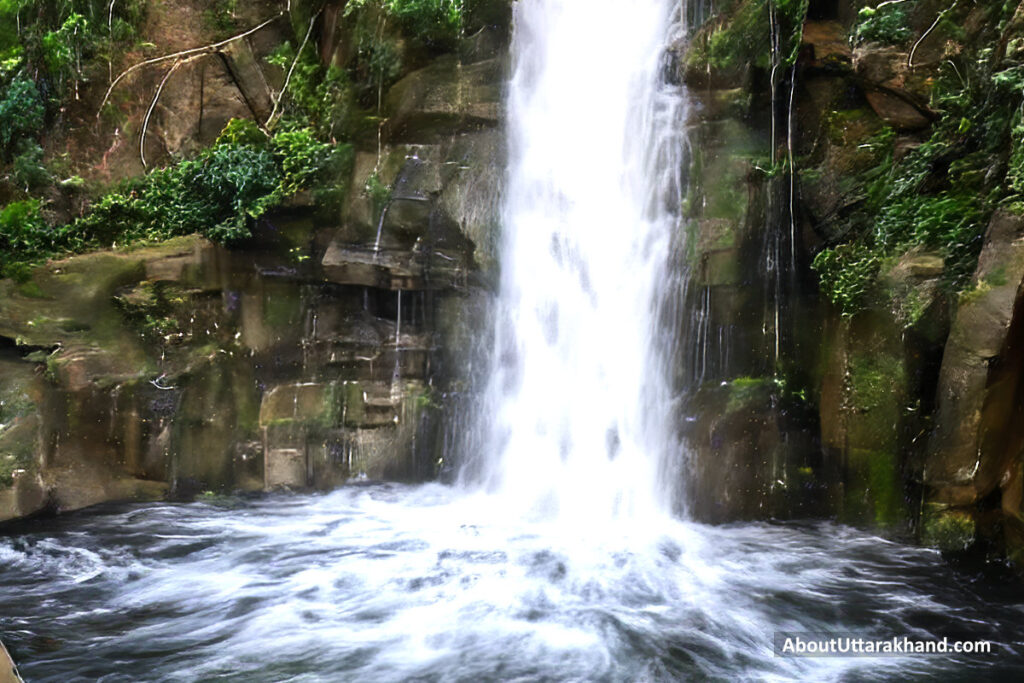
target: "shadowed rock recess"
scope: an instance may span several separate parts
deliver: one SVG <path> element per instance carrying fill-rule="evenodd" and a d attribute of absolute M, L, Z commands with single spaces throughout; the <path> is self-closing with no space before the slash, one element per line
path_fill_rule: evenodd
<path fill-rule="evenodd" d="M 139 70 L 95 120 L 109 77 L 82 78 L 80 95 L 41 137 L 48 164 L 68 150 L 89 188 L 143 174 L 142 160 L 163 167 L 214 146 L 231 120 L 271 121 L 288 83 L 296 101 L 333 102 L 330 115 L 308 122 L 326 144 L 347 149 L 348 161 L 331 182 L 303 188 L 249 222 L 253 236 L 224 245 L 195 235 L 55 258 L 0 282 L 0 521 L 114 500 L 191 496 L 201 492 L 337 486 L 355 479 L 423 480 L 438 477 L 473 439 L 463 418 L 482 401 L 490 306 L 496 286 L 501 194 L 506 164 L 502 101 L 508 66 L 511 2 L 467 1 L 456 36 L 433 36 L 350 3 L 252 3 L 236 10 L 228 27 L 203 23 L 201 3 L 178 3 L 191 24 L 151 7 L 137 26 L 164 54 L 221 41 L 280 14 L 260 30 L 181 64 L 157 100 L 161 71 Z M 702 522 L 823 516 L 959 553 L 1024 559 L 1024 297 L 1024 2 L 695 0 L 684 4 L 687 35 L 665 52 L 664 77 L 689 89 L 684 219 L 672 244 L 678 316 L 668 316 L 678 351 L 671 364 L 685 451 L 678 453 L 689 513 Z M 47 219 L 56 226 L 88 209 L 83 190 L 55 183 L 44 200 Z M 113 72 L 154 55 L 131 48 L 113 66 Z M 24 199 L 20 189 L 6 188 L 0 201 Z M 137 102 L 126 95 L 130 87 L 151 94 Z"/>

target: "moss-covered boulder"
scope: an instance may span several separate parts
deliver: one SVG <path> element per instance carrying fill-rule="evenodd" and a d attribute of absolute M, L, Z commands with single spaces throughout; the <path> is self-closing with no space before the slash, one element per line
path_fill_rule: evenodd
<path fill-rule="evenodd" d="M 980 520 L 979 535 L 1002 535 L 1008 554 L 1019 558 L 1024 545 L 1024 493 L 1024 459 L 1024 381 L 1024 299 L 1021 294 L 1024 278 L 1024 217 L 1003 211 L 993 217 L 970 289 L 961 295 L 943 359 L 939 383 L 935 430 L 929 443 L 923 474 L 930 502 L 951 508 L 946 515 L 956 519 L 968 516 Z"/>

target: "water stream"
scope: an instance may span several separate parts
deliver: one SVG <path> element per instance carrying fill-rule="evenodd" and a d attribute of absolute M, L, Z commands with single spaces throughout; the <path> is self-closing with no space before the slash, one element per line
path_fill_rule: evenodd
<path fill-rule="evenodd" d="M 637 0 L 625 12 L 615 0 L 526 0 L 518 3 L 509 99 L 510 170 L 504 215 L 505 236 L 497 345 L 501 356 L 493 376 L 489 406 L 495 424 L 490 447 L 486 449 L 488 482 L 517 513 L 564 520 L 566 524 L 593 525 L 627 517 L 640 521 L 666 512 L 672 494 L 660 472 L 665 461 L 683 453 L 672 437 L 667 343 L 657 332 L 658 304 L 665 295 L 671 238 L 680 220 L 684 92 L 662 81 L 662 54 L 679 25 L 678 4 L 661 0 Z M 607 44 L 606 49 L 578 49 L 580 35 Z"/>
<path fill-rule="evenodd" d="M 405 681 L 934 680 L 976 679 L 978 670 L 994 676 L 1024 677 L 1024 615 L 1019 595 L 956 572 L 935 553 L 830 524 L 702 526 L 672 515 L 685 496 L 666 474 L 686 460 L 672 424 L 671 365 L 676 339 L 664 329 L 676 280 L 669 266 L 682 189 L 684 91 L 661 81 L 662 50 L 680 28 L 680 5 L 666 0 L 518 0 L 509 101 L 510 170 L 505 211 L 504 263 L 492 377 L 483 412 L 489 436 L 458 486 L 355 485 L 330 494 L 208 499 L 194 503 L 109 506 L 10 528 L 0 537 L 0 632 L 28 681 Z M 995 655 L 874 659 L 775 657 L 771 647 L 775 631 L 855 632 L 877 637 L 962 635 L 999 641 Z"/>

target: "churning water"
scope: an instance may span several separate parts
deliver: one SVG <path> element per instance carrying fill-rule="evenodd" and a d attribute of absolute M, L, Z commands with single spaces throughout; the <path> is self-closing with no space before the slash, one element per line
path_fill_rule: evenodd
<path fill-rule="evenodd" d="M 273 495 L 256 501 L 122 506 L 35 523 L 30 532 L 0 539 L 0 630 L 29 682 L 256 681 L 413 681 L 938 680 L 1011 680 L 1024 674 L 1022 609 L 954 574 L 933 551 L 901 546 L 842 527 L 749 525 L 712 528 L 669 520 L 655 528 L 623 524 L 573 537 L 546 523 L 525 523 L 507 514 L 487 494 L 464 494 L 447 487 L 382 485 L 349 488 L 324 496 Z M 772 656 L 772 633 L 776 631 L 827 630 L 885 636 L 953 633 L 1008 643 L 989 656 L 886 659 L 797 659 Z"/>
<path fill-rule="evenodd" d="M 900 680 L 1024 676 L 1024 609 L 946 566 L 937 554 L 832 525 L 741 525 L 711 528 L 672 518 L 664 463 L 681 450 L 672 438 L 667 363 L 670 348 L 656 326 L 669 275 L 665 266 L 679 207 L 684 93 L 660 82 L 660 55 L 679 17 L 671 0 L 519 0 L 509 104 L 511 171 L 507 190 L 505 251 L 496 368 L 485 414 L 494 421 L 491 443 L 473 487 L 357 485 L 328 495 L 285 495 L 179 504 L 113 506 L 9 529 L 0 539 L 0 631 L 29 681 L 369 681 Z M 882 637 L 956 634 L 1000 642 L 994 655 L 889 659 L 800 659 L 772 656 L 775 631 L 834 631 Z"/>

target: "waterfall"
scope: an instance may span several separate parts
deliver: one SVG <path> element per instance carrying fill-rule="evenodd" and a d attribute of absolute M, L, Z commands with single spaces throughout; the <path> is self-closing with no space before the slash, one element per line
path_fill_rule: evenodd
<path fill-rule="evenodd" d="M 512 75 L 508 93 L 510 167 L 504 209 L 503 266 L 490 397 L 491 445 L 483 468 L 487 484 L 543 519 L 578 520 L 588 523 L 660 513 L 670 504 L 670 483 L 658 473 L 667 461 L 681 457 L 672 427 L 669 348 L 673 334 L 659 334 L 660 308 L 668 297 L 670 252 L 678 226 L 682 190 L 684 95 L 681 88 L 664 82 L 664 50 L 681 28 L 680 4 L 671 0 L 522 0 L 516 4 Z"/>

